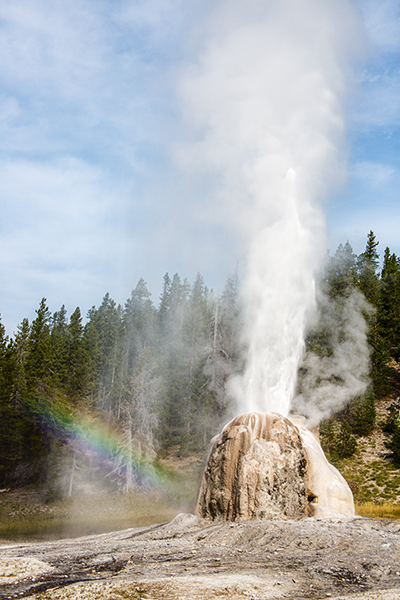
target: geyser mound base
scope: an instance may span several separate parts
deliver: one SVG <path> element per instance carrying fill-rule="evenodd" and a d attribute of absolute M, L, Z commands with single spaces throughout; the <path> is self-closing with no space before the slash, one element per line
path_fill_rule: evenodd
<path fill-rule="evenodd" d="M 258 519 L 294 519 L 319 515 L 338 515 L 351 516 L 355 514 L 352 492 L 341 474 L 328 462 L 316 437 L 297 420 L 286 418 L 275 413 L 250 413 L 239 416 L 228 424 L 214 441 L 203 476 L 195 513 L 201 517 L 228 521 Z"/>

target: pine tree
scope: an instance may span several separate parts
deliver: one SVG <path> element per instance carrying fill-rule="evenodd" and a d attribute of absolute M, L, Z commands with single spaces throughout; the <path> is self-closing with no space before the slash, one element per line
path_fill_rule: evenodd
<path fill-rule="evenodd" d="M 123 316 L 123 320 L 125 332 L 124 334 L 127 342 L 127 347 L 129 355 L 129 365 L 135 358 L 144 348 L 153 346 L 155 337 L 155 319 L 156 321 L 155 309 L 151 300 L 151 295 L 143 278 L 141 278 L 125 305 Z"/>
<path fill-rule="evenodd" d="M 154 375 L 155 361 L 149 349 L 142 349 L 136 357 L 132 371 L 121 406 L 119 423 L 122 430 L 122 435 L 119 446 L 119 466 L 123 476 L 123 492 L 128 493 L 147 482 L 141 480 L 141 474 L 149 468 L 149 464 L 155 457 L 157 444 L 155 438 L 155 433 L 158 422 L 156 410 L 159 397 L 159 379 Z"/>
<path fill-rule="evenodd" d="M 45 480 L 48 472 L 48 461 L 51 448 L 55 441 L 54 429 L 48 426 L 48 418 L 51 414 L 56 393 L 56 386 L 58 382 L 54 349 L 52 344 L 51 333 L 52 316 L 43 297 L 36 311 L 37 315 L 29 328 L 27 320 L 23 321 L 15 340 L 16 354 L 16 388 L 15 399 L 18 406 L 17 410 L 19 427 L 19 446 L 15 449 L 18 456 L 18 468 L 15 476 L 20 484 L 41 480 Z"/>
<path fill-rule="evenodd" d="M 384 433 L 393 434 L 396 429 L 399 425 L 399 412 L 394 406 L 390 406 L 389 414 L 387 418 L 382 427 L 382 429 Z"/>
<path fill-rule="evenodd" d="M 67 377 L 66 390 L 69 395 L 74 398 L 83 398 L 90 394 L 90 373 L 91 359 L 83 337 L 84 329 L 82 323 L 82 318 L 80 309 L 78 306 L 71 315 L 70 320 L 67 326 L 67 339 L 66 343 L 67 353 Z"/>
<path fill-rule="evenodd" d="M 380 294 L 378 306 L 377 323 L 378 332 L 388 354 L 396 359 L 400 357 L 400 271 L 399 262 L 395 254 L 391 254 L 389 248 L 385 249 L 380 286 Z"/>
<path fill-rule="evenodd" d="M 188 285 L 186 281 L 182 282 L 178 274 L 174 274 L 172 281 L 167 274 L 164 278 L 164 289 L 158 313 L 159 331 L 159 338 L 157 354 L 159 363 L 160 383 L 162 390 L 161 394 L 162 400 L 159 410 L 158 436 L 161 443 L 164 448 L 182 443 L 188 424 L 187 414 L 190 413 L 190 371 L 192 355 L 191 349 L 188 345 L 188 329 L 187 321 L 189 300 L 188 295 Z"/>
<path fill-rule="evenodd" d="M 358 283 L 358 279 L 356 257 L 351 246 L 348 241 L 344 245 L 340 244 L 339 245 L 334 256 L 332 257 L 328 255 L 327 262 L 323 270 L 324 292 L 331 298 L 335 298 L 339 296 L 343 296 L 347 297 Z"/>
<path fill-rule="evenodd" d="M 36 310 L 37 316 L 32 323 L 30 330 L 28 342 L 28 351 L 26 359 L 26 371 L 29 387 L 42 390 L 53 383 L 55 371 L 54 366 L 55 359 L 53 346 L 51 340 L 51 314 L 46 304 L 46 299 L 42 298 L 38 309 Z"/>
<path fill-rule="evenodd" d="M 366 249 L 358 258 L 359 286 L 365 297 L 373 306 L 377 307 L 379 296 L 379 279 L 378 275 L 379 263 L 379 255 L 377 251 L 377 247 L 379 244 L 373 231 L 370 231 L 367 237 Z"/>
<path fill-rule="evenodd" d="M 27 377 L 26 373 L 27 359 L 29 348 L 30 326 L 27 318 L 25 318 L 17 328 L 17 334 L 15 337 L 13 344 L 15 351 L 15 365 L 14 388 L 14 404 L 17 409 L 23 403 L 23 399 L 27 392 Z"/>
<path fill-rule="evenodd" d="M 209 304 L 211 309 L 212 347 L 207 359 L 205 371 L 209 379 L 209 388 L 212 394 L 218 411 L 221 417 L 227 407 L 228 401 L 226 386 L 229 377 L 236 372 L 240 371 L 240 313 L 238 299 L 238 278 L 236 274 L 227 279 L 221 298 L 211 296 Z"/>
<path fill-rule="evenodd" d="M 381 335 L 377 313 L 370 313 L 366 318 L 369 326 L 368 339 L 369 346 L 371 347 L 371 377 L 373 384 L 375 394 L 379 397 L 385 395 L 389 390 L 387 361 L 389 357 L 387 349 L 387 345 Z M 371 230 L 367 237 L 367 242 L 365 251 L 358 257 L 359 287 L 370 304 L 375 308 L 379 307 L 381 285 L 378 272 L 379 266 L 379 255 L 377 251 L 378 242 L 374 234 Z"/>
<path fill-rule="evenodd" d="M 110 417 L 118 411 L 120 388 L 121 384 L 119 367 L 122 363 L 123 358 L 123 334 L 124 328 L 122 319 L 123 311 L 121 306 L 117 306 L 108 293 L 103 298 L 102 302 L 98 309 L 92 308 L 87 315 L 89 319 L 85 333 L 86 348 L 92 359 L 91 363 L 92 378 L 97 389 L 98 401 L 99 405 Z"/>
<path fill-rule="evenodd" d="M 53 368 L 58 383 L 64 386 L 66 383 L 68 375 L 68 359 L 67 336 L 67 312 L 64 305 L 62 305 L 61 309 L 53 314 L 51 328 L 51 342 L 53 350 L 54 359 Z"/>
<path fill-rule="evenodd" d="M 13 355 L 13 347 L 6 333 L 5 327 L 0 321 L 0 419 L 3 426 L 0 430 L 0 485 L 5 485 L 18 460 L 19 433 L 18 430 L 19 421 L 13 400 L 13 378 L 14 374 Z"/>

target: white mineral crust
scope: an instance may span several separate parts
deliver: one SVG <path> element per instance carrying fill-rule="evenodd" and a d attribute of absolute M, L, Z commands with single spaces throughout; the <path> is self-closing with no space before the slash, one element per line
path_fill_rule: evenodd
<path fill-rule="evenodd" d="M 348 516 L 354 516 L 355 514 L 353 495 L 349 486 L 344 478 L 338 470 L 332 465 L 328 461 L 317 438 L 313 432 L 306 428 L 302 421 L 306 421 L 301 417 L 288 417 L 298 429 L 307 455 L 307 468 L 308 486 L 310 493 L 316 498 L 312 503 L 315 516 L 343 515 Z"/>

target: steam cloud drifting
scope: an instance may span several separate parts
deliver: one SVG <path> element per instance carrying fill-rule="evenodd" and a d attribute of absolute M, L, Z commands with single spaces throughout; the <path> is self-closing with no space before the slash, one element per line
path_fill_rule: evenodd
<path fill-rule="evenodd" d="M 330 338 L 331 353 L 326 356 L 320 356 L 313 352 L 307 352 L 301 364 L 304 374 L 300 380 L 300 389 L 293 402 L 296 411 L 307 416 L 311 427 L 334 412 L 342 407 L 353 398 L 363 393 L 367 386 L 367 379 L 370 359 L 367 341 L 367 324 L 363 315 L 371 313 L 372 308 L 358 290 L 354 290 L 348 297 L 331 300 L 320 293 L 317 327 L 323 328 Z"/>
<path fill-rule="evenodd" d="M 205 34 L 206 44 L 198 53 L 198 60 L 182 74 L 179 89 L 191 138 L 176 151 L 181 167 L 212 174 L 223 217 L 240 235 L 247 259 L 243 291 L 245 318 L 243 340 L 247 352 L 245 375 L 231 380 L 231 390 L 243 411 L 275 411 L 287 415 L 295 394 L 298 368 L 303 354 L 307 321 L 315 306 L 315 273 L 324 252 L 325 224 L 320 202 L 335 183 L 343 181 L 345 174 L 343 156 L 344 104 L 351 79 L 350 58 L 357 54 L 362 41 L 357 14 L 347 0 L 231 0 L 219 2 L 208 22 Z"/>

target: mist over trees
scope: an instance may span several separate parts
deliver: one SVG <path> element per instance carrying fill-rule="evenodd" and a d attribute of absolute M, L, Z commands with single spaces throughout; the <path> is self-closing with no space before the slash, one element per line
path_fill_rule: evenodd
<path fill-rule="evenodd" d="M 104 485 L 125 492 L 147 485 L 160 455 L 173 450 L 181 455 L 204 452 L 213 436 L 234 412 L 233 400 L 227 395 L 226 386 L 229 376 L 243 369 L 240 336 L 240 307 L 237 276 L 229 277 L 220 296 L 209 290 L 200 275 L 191 283 L 175 274 L 172 278 L 166 273 L 158 305 L 154 305 L 144 279 L 140 279 L 124 305 L 117 305 L 107 292 L 99 306 L 89 309 L 85 322 L 78 307 L 69 317 L 64 306 L 52 315 L 43 297 L 30 324 L 25 318 L 12 339 L 7 336 L 4 326 L 0 326 L 0 485 L 45 484 L 68 496 L 100 478 Z M 339 246 L 334 254 L 328 256 L 320 275 L 320 286 L 325 296 L 338 306 L 356 290 L 363 294 L 373 308 L 364 312 L 371 350 L 370 385 L 366 394 L 352 398 L 344 410 L 343 425 L 334 452 L 345 453 L 354 445 L 348 435 L 366 435 L 375 425 L 375 400 L 388 393 L 388 363 L 400 358 L 400 259 L 386 247 L 381 271 L 375 235 L 369 232 L 365 252 L 357 257 L 348 242 Z M 306 341 L 308 352 L 328 357 L 332 351 L 332 332 L 324 321 L 311 331 Z M 395 446 L 400 429 L 395 417 L 392 432 Z M 299 382 L 305 376 L 300 369 Z"/>
<path fill-rule="evenodd" d="M 142 484 L 157 453 L 177 448 L 181 454 L 203 451 L 229 412 L 225 390 L 226 380 L 239 366 L 237 277 L 229 277 L 220 298 L 209 291 L 199 274 L 192 284 L 175 274 L 172 278 L 166 273 L 159 305 L 154 305 L 144 280 L 140 279 L 124 306 L 118 305 L 107 293 L 99 306 L 89 309 L 85 325 L 78 307 L 68 319 L 65 307 L 51 315 L 43 297 L 31 324 L 24 318 L 14 339 L 7 338 L 4 326 L 0 324 L 0 415 L 3 426 L 0 430 L 0 485 L 57 482 L 63 493 L 72 494 L 82 475 L 86 478 L 100 469 L 108 484 L 127 492 Z M 93 452 L 93 431 L 97 437 L 97 451 Z"/>

